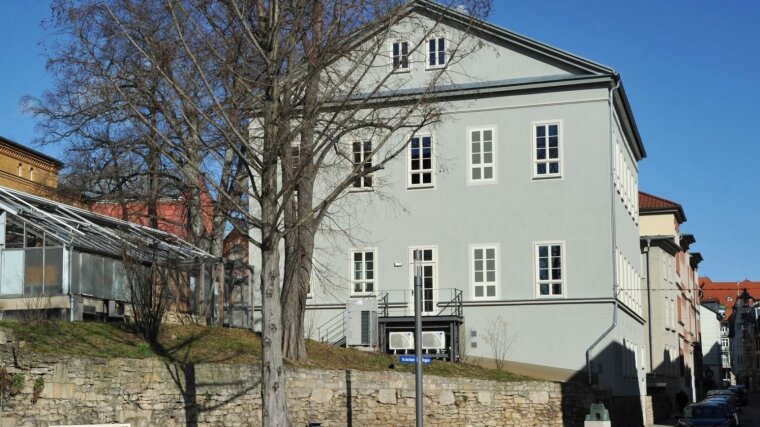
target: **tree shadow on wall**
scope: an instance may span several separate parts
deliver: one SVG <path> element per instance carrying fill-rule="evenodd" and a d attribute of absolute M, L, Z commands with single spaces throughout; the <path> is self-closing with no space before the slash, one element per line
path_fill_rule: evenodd
<path fill-rule="evenodd" d="M 203 337 L 213 333 L 213 328 L 207 328 L 199 333 L 194 333 L 170 346 L 165 346 L 159 343 L 152 345 L 153 351 L 163 359 L 163 364 L 182 396 L 185 422 L 185 427 L 198 427 L 200 415 L 204 413 L 213 411 L 237 400 L 244 396 L 249 392 L 260 387 L 260 381 L 256 381 L 247 385 L 245 379 L 230 381 L 198 382 L 196 375 L 196 368 L 198 364 L 209 363 L 223 363 L 243 354 L 242 349 L 223 357 L 217 357 L 191 358 L 191 351 L 194 345 Z M 222 387 L 234 387 L 237 391 L 223 400 L 216 400 L 212 402 L 209 390 Z M 199 389 L 203 390 L 202 395 L 198 393 Z"/>
<path fill-rule="evenodd" d="M 562 396 L 562 411 L 563 427 L 576 427 L 583 426 L 585 418 L 589 412 L 591 404 L 602 403 L 609 412 L 610 419 L 613 427 L 640 427 L 644 425 L 644 416 L 642 409 L 636 367 L 636 356 L 634 351 L 627 349 L 615 341 L 602 349 L 592 353 L 590 377 L 585 366 L 569 379 L 561 384 Z"/>

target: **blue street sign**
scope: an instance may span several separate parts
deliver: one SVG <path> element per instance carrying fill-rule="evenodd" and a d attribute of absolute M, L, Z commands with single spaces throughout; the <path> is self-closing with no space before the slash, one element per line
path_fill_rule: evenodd
<path fill-rule="evenodd" d="M 399 355 L 399 360 L 401 364 L 416 364 L 416 356 L 412 355 Z M 422 363 L 428 365 L 432 363 L 432 357 L 427 357 L 423 356 L 422 359 Z"/>

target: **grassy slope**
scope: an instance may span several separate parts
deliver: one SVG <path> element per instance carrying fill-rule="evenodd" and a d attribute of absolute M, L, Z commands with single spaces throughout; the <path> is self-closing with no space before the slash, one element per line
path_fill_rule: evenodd
<path fill-rule="evenodd" d="M 158 357 L 183 363 L 215 362 L 220 363 L 255 363 L 261 359 L 261 342 L 259 336 L 246 330 L 186 325 L 165 325 L 158 345 L 151 347 L 138 336 L 122 325 L 101 323 L 73 322 L 22 323 L 0 320 L 0 327 L 14 331 L 17 339 L 25 341 L 24 349 L 28 351 L 112 358 L 116 357 L 137 358 Z M 329 369 L 350 369 L 372 371 L 379 371 L 391 369 L 401 372 L 414 373 L 414 365 L 400 365 L 395 357 L 386 354 L 372 353 L 337 347 L 307 340 L 308 363 L 289 363 L 302 368 Z M 426 374 L 454 377 L 466 377 L 505 381 L 529 380 L 507 372 L 482 368 L 474 365 L 440 362 L 436 361 L 430 366 L 425 367 Z"/>

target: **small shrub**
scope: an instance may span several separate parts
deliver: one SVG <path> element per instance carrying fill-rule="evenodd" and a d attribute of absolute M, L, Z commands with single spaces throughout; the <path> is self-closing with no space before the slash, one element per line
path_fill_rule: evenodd
<path fill-rule="evenodd" d="M 11 378 L 9 390 L 11 396 L 14 396 L 20 393 L 23 389 L 25 381 L 25 376 L 21 373 L 14 373 Z"/>
<path fill-rule="evenodd" d="M 40 399 L 41 394 L 44 389 L 45 384 L 43 376 L 40 376 L 36 378 L 36 379 L 33 386 L 33 393 L 31 399 L 32 404 L 36 403 L 36 401 Z"/>
<path fill-rule="evenodd" d="M 152 356 L 152 352 L 150 347 L 149 344 L 145 343 L 139 343 L 137 346 L 137 350 L 139 354 L 143 357 L 148 357 Z"/>

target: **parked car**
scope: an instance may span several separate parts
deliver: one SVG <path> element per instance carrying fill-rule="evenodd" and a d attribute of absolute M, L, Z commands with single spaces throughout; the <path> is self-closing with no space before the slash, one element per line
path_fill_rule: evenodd
<path fill-rule="evenodd" d="M 746 389 L 746 387 L 741 385 L 733 385 L 735 386 L 731 386 L 727 389 L 729 390 L 735 394 L 739 400 L 741 405 L 743 406 L 747 405 L 748 401 L 748 395 Z"/>
<path fill-rule="evenodd" d="M 706 426 L 737 427 L 738 423 L 736 417 L 731 413 L 726 405 L 716 402 L 703 401 L 703 402 L 688 405 L 684 410 L 682 416 L 678 420 L 678 427 Z"/>
<path fill-rule="evenodd" d="M 736 412 L 741 412 L 741 407 L 738 396 L 730 390 L 726 389 L 719 389 L 717 390 L 711 390 L 707 392 L 707 399 L 714 397 L 725 397 L 731 400 L 731 405 L 735 408 Z"/>
<path fill-rule="evenodd" d="M 737 427 L 740 423 L 738 414 L 736 410 L 737 407 L 735 402 L 730 396 L 720 395 L 715 395 L 709 397 L 702 401 L 702 403 L 709 403 L 722 406 L 733 418 L 735 424 Z"/>

